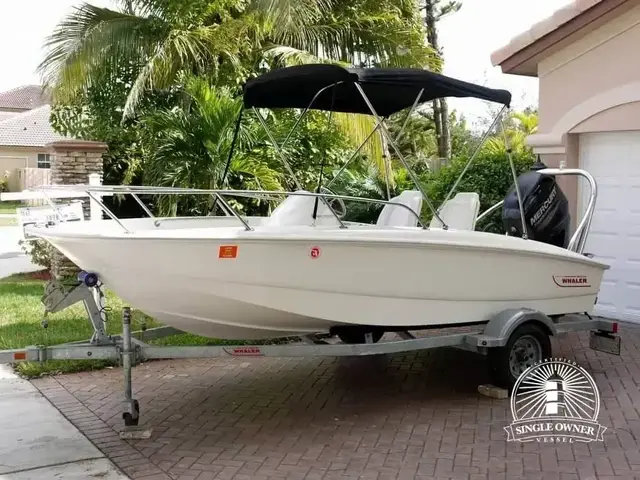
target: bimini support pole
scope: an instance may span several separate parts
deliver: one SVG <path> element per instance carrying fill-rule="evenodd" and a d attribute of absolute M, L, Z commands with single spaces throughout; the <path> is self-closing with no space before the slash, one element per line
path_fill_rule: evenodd
<path fill-rule="evenodd" d="M 348 166 L 362 149 L 364 146 L 379 129 L 381 125 L 377 124 L 351 156 L 343 165 L 331 180 L 327 183 L 326 188 L 330 188 L 331 186 Z M 397 142 L 402 136 L 409 119 L 415 110 L 424 89 L 421 89 L 419 94 L 416 98 L 413 105 L 409 111 L 401 128 L 396 136 L 395 141 Z M 386 117 L 382 119 L 382 123 L 386 122 Z M 385 161 L 385 167 L 388 165 Z M 390 172 L 386 172 L 388 176 Z M 387 183 L 387 190 L 389 186 Z"/>
<path fill-rule="evenodd" d="M 517 178 L 517 174 L 514 163 L 510 143 L 507 135 L 505 126 L 503 121 L 501 117 L 500 122 L 505 144 L 506 153 L 510 166 L 513 178 L 514 184 L 515 189 L 518 201 L 520 214 L 522 225 L 522 236 L 525 240 L 528 238 L 526 225 L 526 221 L 524 213 L 523 202 L 521 192 L 518 183 Z"/>
<path fill-rule="evenodd" d="M 256 107 L 253 107 L 254 112 L 273 145 L 285 167 L 293 179 L 297 189 L 299 190 L 303 189 L 301 184 L 284 155 L 279 146 L 268 127 L 264 119 Z"/>
<path fill-rule="evenodd" d="M 252 108 L 263 128 L 267 134 L 289 174 L 291 175 L 298 190 L 302 190 L 302 187 L 286 159 L 282 150 L 284 146 L 288 141 L 295 130 L 301 121 L 306 115 L 313 104 L 320 95 L 330 88 L 334 88 L 344 82 L 340 81 L 323 88 L 316 93 L 309 104 L 300 115 L 282 143 L 282 145 L 278 145 L 273 136 L 268 128 L 264 119 L 256 107 L 252 107 Z"/>
<path fill-rule="evenodd" d="M 394 150 L 403 165 L 406 169 L 415 185 L 421 193 L 424 199 L 432 213 L 442 225 L 442 229 L 447 230 L 448 226 L 440 216 L 438 212 L 434 207 L 419 181 L 419 180 L 402 155 L 388 131 L 359 83 L 355 82 L 354 84 L 373 115 L 382 133 Z"/>
<path fill-rule="evenodd" d="M 300 115 L 281 144 L 282 149 L 288 141 L 295 130 L 301 121 L 307 114 L 313 104 L 319 96 L 329 88 L 333 88 L 338 85 L 344 83 L 341 81 L 327 86 L 321 89 L 316 93 L 307 106 Z"/>
<path fill-rule="evenodd" d="M 376 132 L 380 128 L 377 124 L 376 127 L 370 132 L 366 138 L 358 147 L 348 160 L 347 160 L 336 174 L 328 183 L 325 188 L 330 188 L 331 186 L 348 166 L 363 148 L 366 143 Z"/>
<path fill-rule="evenodd" d="M 501 120 L 504 113 L 508 108 L 505 104 L 494 119 L 492 123 L 484 133 L 479 143 L 460 174 L 437 210 L 440 211 L 456 189 L 459 183 L 479 153 L 482 147 L 485 143 L 488 137 L 495 127 Z"/>

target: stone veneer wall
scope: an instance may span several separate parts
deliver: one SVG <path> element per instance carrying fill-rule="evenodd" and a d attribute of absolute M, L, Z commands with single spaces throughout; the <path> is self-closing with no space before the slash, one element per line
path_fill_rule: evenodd
<path fill-rule="evenodd" d="M 63 185 L 89 184 L 89 174 L 103 174 L 103 162 L 102 155 L 107 151 L 107 145 L 100 142 L 68 140 L 49 143 L 47 147 L 53 158 L 51 165 L 51 184 Z M 51 273 L 54 278 L 59 279 L 76 276 L 80 269 L 60 252 L 52 248 L 52 261 Z M 90 212 L 89 198 L 79 198 L 83 203 L 84 218 L 88 221 Z M 72 199 L 64 199 L 67 201 Z"/>

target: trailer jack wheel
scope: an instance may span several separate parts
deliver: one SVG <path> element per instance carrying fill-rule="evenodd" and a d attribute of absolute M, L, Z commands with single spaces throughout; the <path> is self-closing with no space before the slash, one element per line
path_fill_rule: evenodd
<path fill-rule="evenodd" d="M 504 347 L 491 348 L 488 353 L 489 368 L 492 376 L 492 380 L 497 386 L 511 390 L 522 373 L 536 363 L 550 357 L 552 351 L 549 335 L 539 326 L 531 323 L 520 326 L 512 333 Z"/>
<path fill-rule="evenodd" d="M 122 415 L 125 425 L 126 426 L 137 426 L 139 422 L 139 415 L 140 409 L 139 404 L 137 400 L 133 400 L 133 405 L 135 412 L 135 416 L 128 412 L 124 412 Z"/>

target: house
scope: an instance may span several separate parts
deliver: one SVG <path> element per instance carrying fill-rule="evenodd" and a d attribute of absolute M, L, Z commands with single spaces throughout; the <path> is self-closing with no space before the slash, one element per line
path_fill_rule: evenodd
<path fill-rule="evenodd" d="M 0 92 L 0 176 L 8 175 L 9 190 L 21 190 L 29 185 L 47 183 L 51 159 L 50 155 L 45 148 L 46 143 L 66 138 L 54 132 L 49 122 L 50 108 L 48 96 L 39 85 L 27 85 L 4 92 Z"/>
<path fill-rule="evenodd" d="M 617 319 L 640 322 L 640 64 L 636 49 L 640 42 L 640 0 L 575 0 L 548 18 L 534 25 L 491 56 L 493 66 L 500 66 L 503 73 L 539 78 L 539 127 L 537 133 L 529 137 L 528 142 L 548 166 L 559 166 L 562 161 L 569 167 L 586 169 L 595 177 L 598 187 L 596 209 L 585 250 L 610 264 L 601 286 L 595 313 Z M 575 225 L 576 216 L 580 217 L 588 201 L 589 189 L 587 182 L 572 176 L 560 178 L 562 188 L 569 198 Z"/>

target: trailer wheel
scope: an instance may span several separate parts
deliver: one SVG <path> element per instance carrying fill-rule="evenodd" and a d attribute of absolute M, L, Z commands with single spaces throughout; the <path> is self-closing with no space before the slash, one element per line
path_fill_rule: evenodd
<path fill-rule="evenodd" d="M 497 386 L 505 388 L 511 391 L 519 376 L 529 367 L 551 356 L 551 342 L 548 334 L 539 325 L 528 323 L 519 327 L 512 333 L 504 347 L 498 347 L 490 349 L 488 354 L 489 366 L 494 382 Z"/>

